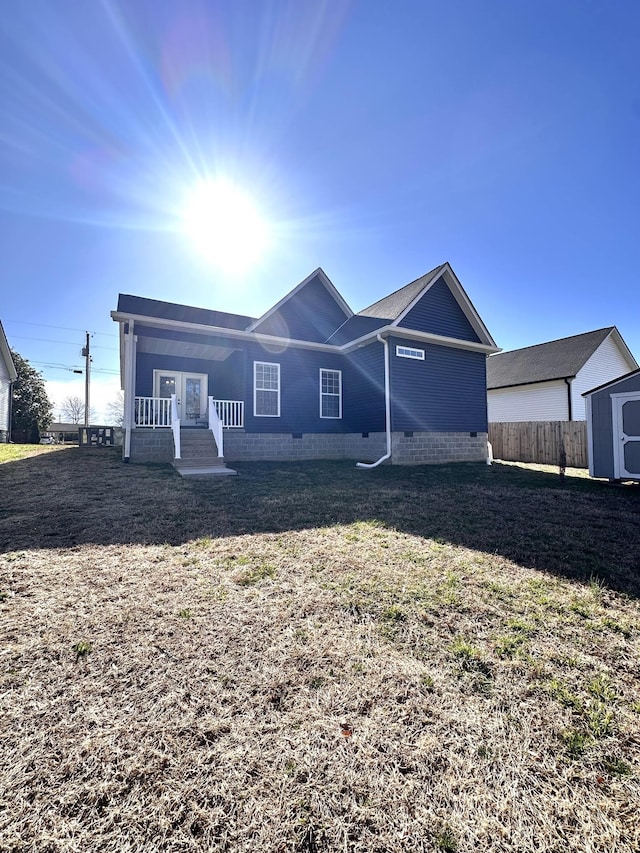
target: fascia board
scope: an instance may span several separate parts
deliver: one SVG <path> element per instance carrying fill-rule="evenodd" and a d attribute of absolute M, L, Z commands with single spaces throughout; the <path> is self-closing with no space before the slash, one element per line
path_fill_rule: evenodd
<path fill-rule="evenodd" d="M 165 320 L 159 318 L 125 314 L 114 311 L 110 313 L 113 320 L 121 323 L 132 320 L 137 324 L 170 331 L 178 330 L 200 334 L 214 335 L 221 335 L 238 340 L 251 341 L 267 344 L 274 344 L 280 346 L 301 348 L 326 352 L 339 352 L 338 346 L 279 337 L 244 331 L 193 323 L 187 321 Z"/>
<path fill-rule="evenodd" d="M 459 339 L 403 328 L 399 328 L 392 324 L 373 331 L 362 337 L 343 345 L 339 348 L 341 352 L 346 353 L 376 340 L 378 335 L 391 336 L 444 346 L 490 354 L 502 351 L 498 347 L 480 343 L 466 341 Z"/>
<path fill-rule="evenodd" d="M 0 323 L 0 352 L 5 362 L 9 376 L 9 380 L 12 382 L 16 381 L 17 377 L 17 372 L 11 356 L 10 349 L 2 326 Z"/>
<path fill-rule="evenodd" d="M 395 319 L 393 325 L 398 326 L 404 318 L 436 282 L 441 276 L 445 276 L 451 291 L 458 304 L 474 329 L 487 345 L 496 347 L 496 351 L 500 351 L 495 342 L 453 270 L 448 262 L 446 262 L 414 299 L 401 315 Z"/>
<path fill-rule="evenodd" d="M 259 318 L 247 327 L 246 332 L 251 332 L 278 310 L 312 280 L 317 276 L 325 288 L 347 316 L 347 320 L 354 313 L 321 268 L 317 268 L 308 276 Z"/>
<path fill-rule="evenodd" d="M 531 380 L 515 383 L 511 383 L 506 385 L 492 386 L 487 388 L 488 391 L 501 390 L 512 388 L 522 387 L 530 385 L 534 385 L 555 382 L 562 382 L 568 379 L 576 379 L 576 374 L 569 376 L 559 376 L 536 380 Z"/>
<path fill-rule="evenodd" d="M 260 343 L 289 347 L 289 346 L 323 352 L 346 353 L 358 347 L 376 340 L 379 333 L 445 346 L 491 354 L 500 351 L 498 347 L 407 329 L 400 329 L 391 325 L 379 328 L 353 341 L 340 345 L 333 345 L 296 340 L 225 328 L 193 323 L 186 321 L 165 320 L 158 318 L 135 315 L 111 311 L 112 320 L 122 323 L 132 321 L 137 324 L 170 331 L 178 330 L 200 334 L 217 334 L 242 341 L 256 341 Z"/>
<path fill-rule="evenodd" d="M 614 325 L 611 336 L 618 346 L 623 356 L 633 370 L 640 368 L 640 366 L 627 346 L 618 329 Z"/>

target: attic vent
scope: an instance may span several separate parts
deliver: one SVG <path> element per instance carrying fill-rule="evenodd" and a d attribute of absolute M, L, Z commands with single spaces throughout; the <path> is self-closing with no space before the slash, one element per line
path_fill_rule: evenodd
<path fill-rule="evenodd" d="M 398 357 L 414 359 L 419 360 L 425 360 L 425 351 L 422 349 L 417 349 L 399 345 L 396 345 L 396 356 Z"/>

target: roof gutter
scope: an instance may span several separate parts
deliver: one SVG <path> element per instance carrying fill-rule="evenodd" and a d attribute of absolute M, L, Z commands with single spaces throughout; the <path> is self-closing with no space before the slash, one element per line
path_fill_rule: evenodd
<path fill-rule="evenodd" d="M 356 463 L 356 468 L 367 469 L 371 469 L 375 468 L 385 461 L 391 458 L 392 451 L 391 432 L 391 414 L 390 391 L 390 366 L 389 345 L 388 340 L 377 334 L 375 338 L 383 344 L 384 350 L 385 382 L 385 420 L 386 442 L 386 453 L 375 462 L 369 464 L 360 462 Z"/>
<path fill-rule="evenodd" d="M 219 335 L 232 339 L 257 341 L 262 344 L 271 345 L 291 346 L 324 352 L 330 352 L 346 354 L 379 338 L 380 334 L 390 334 L 407 339 L 490 354 L 498 352 L 499 348 L 493 346 L 388 325 L 341 345 L 291 339 L 258 333 L 175 320 L 169 320 L 141 315 L 132 315 L 112 310 L 111 316 L 114 321 L 124 323 L 132 319 L 137 325 L 169 330 L 173 329 L 195 334 Z"/>

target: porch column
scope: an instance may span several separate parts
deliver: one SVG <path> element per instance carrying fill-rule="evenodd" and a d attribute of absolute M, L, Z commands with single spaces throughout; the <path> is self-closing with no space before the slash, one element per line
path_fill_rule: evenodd
<path fill-rule="evenodd" d="M 125 430 L 124 441 L 124 461 L 128 463 L 130 458 L 131 430 L 135 427 L 134 420 L 135 376 L 136 347 L 137 338 L 134 334 L 134 321 L 130 318 L 128 322 L 128 330 L 125 334 L 124 390 L 124 426 Z"/>

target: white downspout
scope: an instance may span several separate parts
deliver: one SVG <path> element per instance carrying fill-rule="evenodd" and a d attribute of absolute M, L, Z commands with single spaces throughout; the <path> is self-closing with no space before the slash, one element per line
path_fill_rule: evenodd
<path fill-rule="evenodd" d="M 390 389 L 390 361 L 388 340 L 377 334 L 377 339 L 383 344 L 384 350 L 385 380 L 385 419 L 386 441 L 386 454 L 381 457 L 376 462 L 368 464 L 360 462 L 356 463 L 356 468 L 371 469 L 376 467 L 391 457 L 392 448 L 391 431 L 391 412 Z"/>

